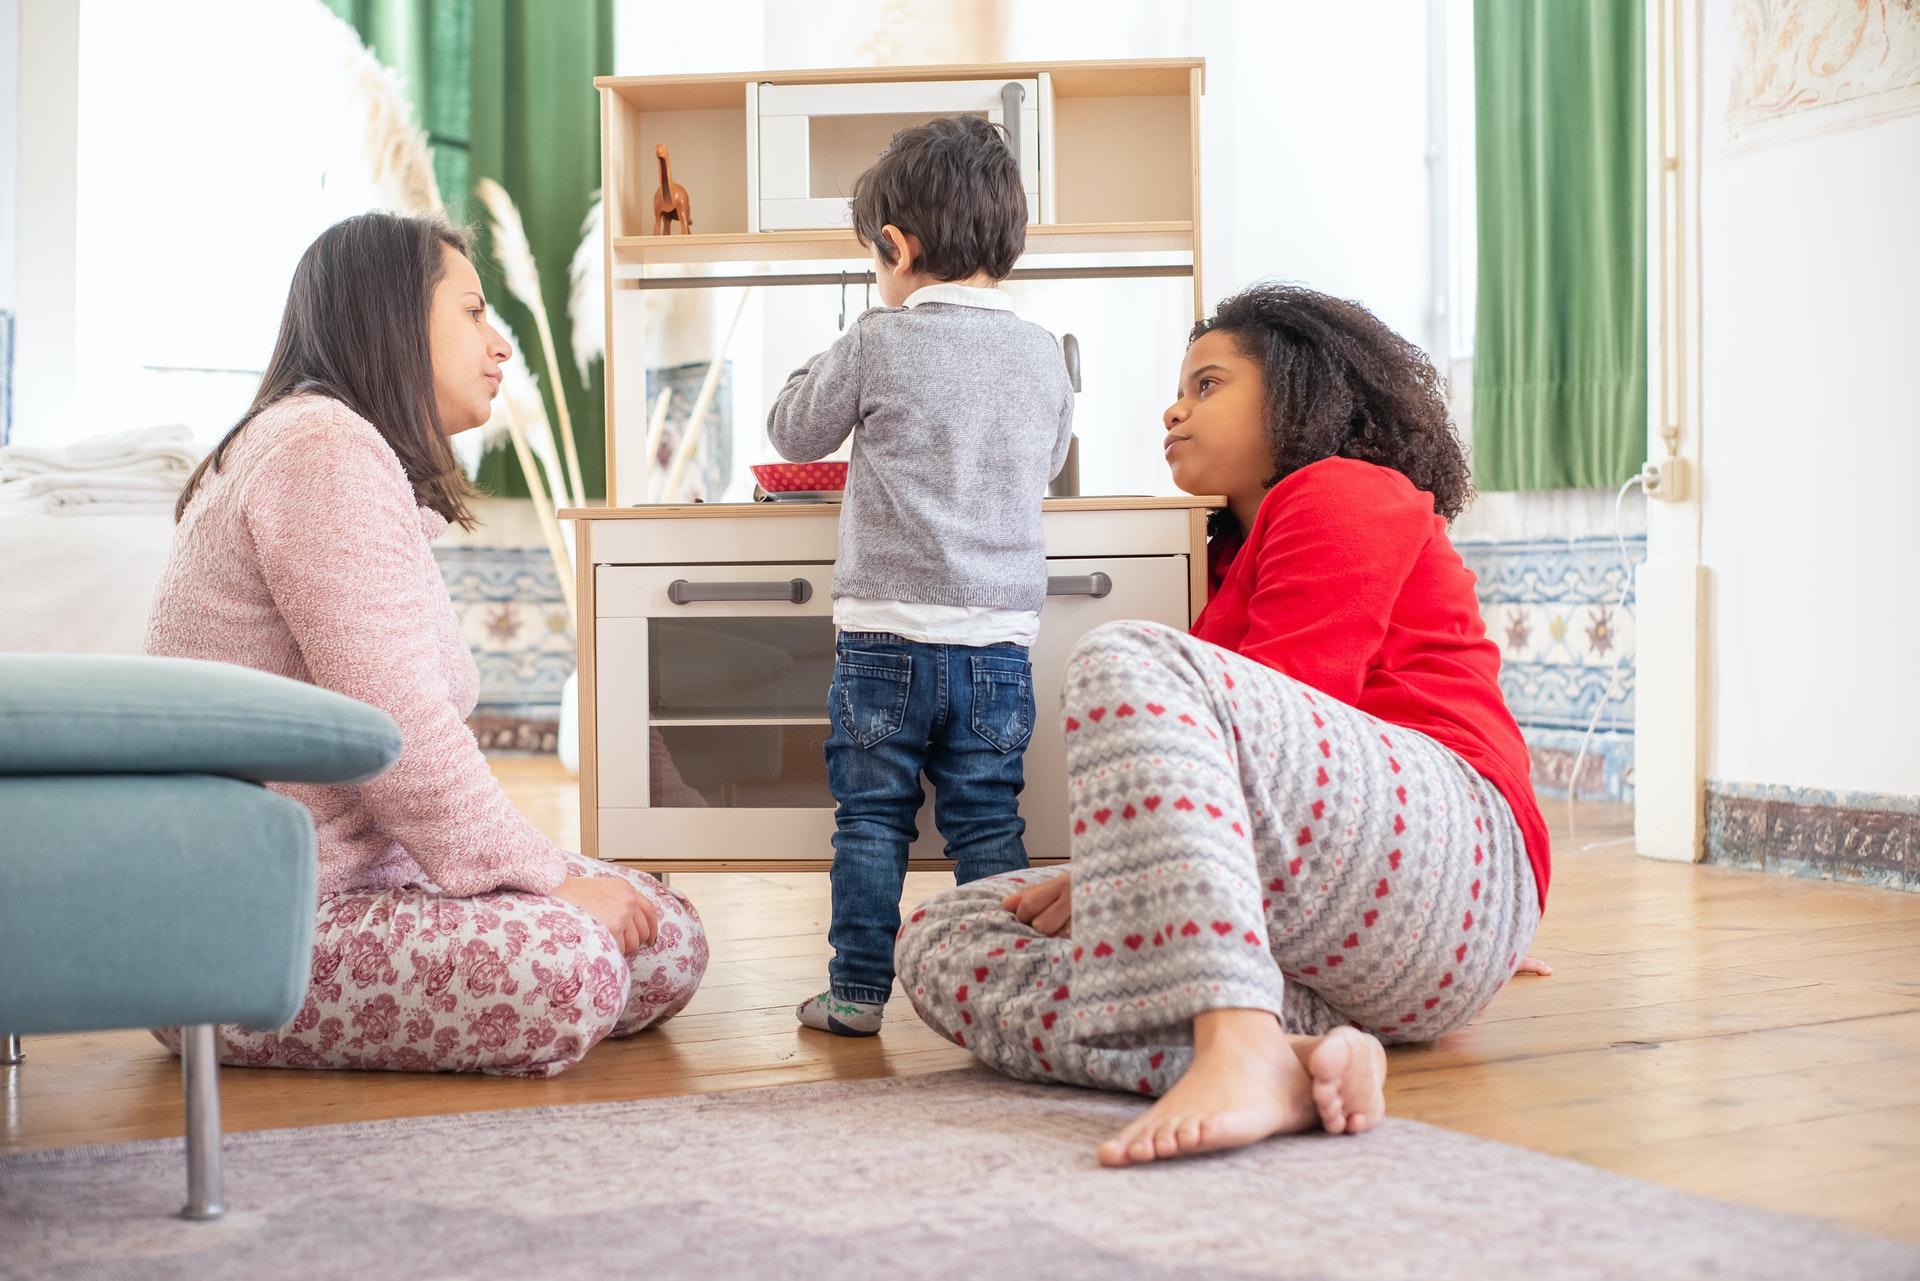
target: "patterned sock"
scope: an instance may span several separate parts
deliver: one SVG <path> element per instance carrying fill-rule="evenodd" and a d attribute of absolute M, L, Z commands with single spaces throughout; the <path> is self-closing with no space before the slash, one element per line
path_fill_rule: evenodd
<path fill-rule="evenodd" d="M 885 1005 L 841 1000 L 828 991 L 817 995 L 796 1008 L 796 1018 L 805 1026 L 844 1036 L 873 1036 L 880 1030 Z"/>

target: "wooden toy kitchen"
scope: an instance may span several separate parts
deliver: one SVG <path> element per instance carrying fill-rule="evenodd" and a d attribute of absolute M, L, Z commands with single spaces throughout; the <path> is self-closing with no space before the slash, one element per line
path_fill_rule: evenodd
<path fill-rule="evenodd" d="M 837 501 L 676 502 L 654 445 L 660 423 L 646 388 L 648 295 L 652 290 L 824 285 L 864 272 L 872 261 L 847 224 L 845 188 L 899 128 L 939 115 L 973 111 L 1007 128 L 1031 207 L 1027 249 L 1010 282 L 1190 278 L 1191 318 L 1181 291 L 1180 327 L 1201 316 L 1199 118 L 1205 66 L 1196 58 L 1139 61 L 880 68 L 597 79 L 601 107 L 606 314 L 607 506 L 563 512 L 576 525 L 581 831 L 584 852 L 661 871 L 822 869 L 829 863 L 834 822 L 823 757 L 834 643 L 830 589 L 840 508 Z M 1050 497 L 1043 506 L 1050 584 L 1032 664 L 1039 723 L 1028 748 L 1022 809 L 1035 862 L 1067 854 L 1065 756 L 1057 717 L 1061 671 L 1074 642 L 1094 625 L 1127 617 L 1187 626 L 1206 600 L 1205 522 L 1216 498 Z M 922 811 L 914 867 L 947 867 L 929 810 Z"/>

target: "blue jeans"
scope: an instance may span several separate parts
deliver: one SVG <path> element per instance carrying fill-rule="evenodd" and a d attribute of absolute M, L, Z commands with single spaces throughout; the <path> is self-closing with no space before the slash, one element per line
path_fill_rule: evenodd
<path fill-rule="evenodd" d="M 909 846 L 917 837 L 923 773 L 934 789 L 934 816 L 959 885 L 1028 866 L 1018 799 L 1024 784 L 1023 755 L 1036 719 L 1028 648 L 1011 644 L 976 647 L 911 642 L 889 633 L 841 633 L 829 695 L 832 726 L 826 746 L 828 782 L 837 803 L 829 941 L 836 951 L 828 972 L 837 998 L 881 1005 L 890 995 L 894 974 L 893 955 Z"/>

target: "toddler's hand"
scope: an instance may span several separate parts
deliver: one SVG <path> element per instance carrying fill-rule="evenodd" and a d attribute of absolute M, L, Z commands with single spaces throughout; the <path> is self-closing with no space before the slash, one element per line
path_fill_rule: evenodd
<path fill-rule="evenodd" d="M 1071 871 L 1026 887 L 1007 896 L 1002 901 L 1002 906 L 1039 933 L 1050 936 L 1071 937 Z"/>

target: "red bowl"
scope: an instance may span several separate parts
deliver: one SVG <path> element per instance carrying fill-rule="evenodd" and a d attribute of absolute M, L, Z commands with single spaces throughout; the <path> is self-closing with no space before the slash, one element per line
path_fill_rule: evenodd
<path fill-rule="evenodd" d="M 770 493 L 793 492 L 828 492 L 845 490 L 848 465 L 847 461 L 820 461 L 807 463 L 782 463 L 755 465 L 750 468 L 762 490 Z"/>

